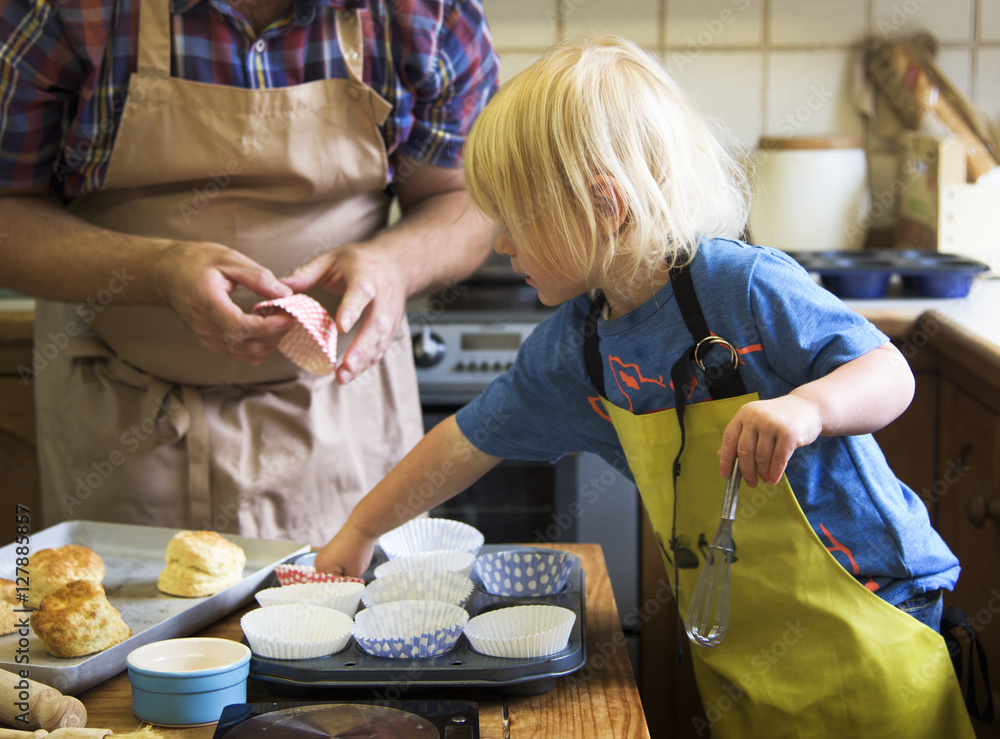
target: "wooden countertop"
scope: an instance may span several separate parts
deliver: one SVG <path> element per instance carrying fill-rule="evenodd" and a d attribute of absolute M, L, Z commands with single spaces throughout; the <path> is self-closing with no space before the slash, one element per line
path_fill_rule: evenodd
<path fill-rule="evenodd" d="M 560 678 L 551 691 L 535 696 L 505 698 L 509 708 L 511 735 L 515 737 L 542 737 L 607 738 L 650 737 L 634 678 L 602 550 L 597 544 L 569 544 L 543 545 L 532 542 L 531 546 L 548 546 L 570 552 L 580 557 L 585 577 L 587 663 L 576 673 Z M 88 727 L 113 730 L 116 734 L 136 731 L 140 724 L 131 711 L 131 690 L 126 671 L 78 696 L 88 710 Z M 503 739 L 501 714 L 503 699 L 493 693 L 449 691 L 445 693 L 421 695 L 420 699 L 451 698 L 477 701 L 479 705 L 480 736 L 484 739 Z M 239 619 L 245 608 L 200 631 L 200 635 L 242 639 Z M 160 729 L 163 736 L 172 739 L 204 739 L 214 736 L 214 725 L 179 729 Z M 248 688 L 248 701 L 286 701 L 291 699 L 268 694 L 263 684 L 251 679 Z M 328 693 L 330 699 L 340 699 L 339 693 Z"/>

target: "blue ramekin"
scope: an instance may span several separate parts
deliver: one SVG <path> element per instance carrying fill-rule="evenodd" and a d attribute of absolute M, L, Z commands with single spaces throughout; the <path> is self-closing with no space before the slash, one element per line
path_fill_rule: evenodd
<path fill-rule="evenodd" d="M 251 651 L 244 644 L 231 640 L 206 637 L 189 637 L 154 642 L 132 650 L 126 661 L 132 692 L 132 709 L 136 717 L 143 721 L 162 726 L 187 726 L 208 724 L 218 721 L 224 708 L 231 704 L 245 703 Z"/>

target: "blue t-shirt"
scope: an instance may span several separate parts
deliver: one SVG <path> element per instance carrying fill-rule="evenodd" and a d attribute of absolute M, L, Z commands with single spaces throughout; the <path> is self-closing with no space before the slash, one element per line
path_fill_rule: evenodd
<path fill-rule="evenodd" d="M 757 392 L 762 399 L 779 397 L 886 343 L 889 338 L 819 285 L 796 261 L 777 250 L 718 239 L 702 243 L 689 269 L 709 330 L 730 342 L 741 354 L 740 374 L 748 392 Z M 889 603 L 897 604 L 921 592 L 954 587 L 960 570 L 958 561 L 931 526 L 925 506 L 916 494 L 894 476 L 872 435 L 822 437 L 793 454 L 785 471 L 798 502 L 818 537 L 846 569 Z M 626 476 L 630 475 L 615 429 L 603 414 L 585 365 L 582 337 L 590 299 L 586 294 L 566 303 L 534 330 L 521 348 L 514 366 L 457 414 L 458 425 L 467 438 L 483 452 L 503 458 L 556 460 L 565 453 L 588 451 L 598 454 Z M 598 333 L 605 372 L 603 394 L 611 403 L 637 414 L 675 407 L 669 376 L 671 364 L 693 344 L 669 283 L 647 303 L 617 319 L 599 321 Z M 691 404 L 710 399 L 703 381 L 692 391 Z M 728 357 L 725 347 L 711 349 Z"/>

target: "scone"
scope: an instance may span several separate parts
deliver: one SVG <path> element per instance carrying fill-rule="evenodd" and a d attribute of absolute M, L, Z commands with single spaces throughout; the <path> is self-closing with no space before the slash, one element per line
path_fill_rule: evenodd
<path fill-rule="evenodd" d="M 166 567 L 160 574 L 157 587 L 160 591 L 172 595 L 186 597 L 202 597 L 215 594 L 242 580 L 246 559 L 245 550 L 213 531 L 181 531 L 174 535 L 166 549 Z"/>
<path fill-rule="evenodd" d="M 18 607 L 15 582 L 7 579 L 0 579 L 0 636 L 11 633 L 16 630 L 18 620 L 15 616 L 13 608 Z"/>
<path fill-rule="evenodd" d="M 44 598 L 40 609 L 32 613 L 30 619 L 31 627 L 47 652 L 58 658 L 69 658 L 82 656 L 104 650 L 127 639 L 131 634 L 130 628 L 107 598 L 103 587 L 100 583 L 89 580 L 77 580 L 61 587 Z"/>
<path fill-rule="evenodd" d="M 105 574 L 105 566 L 102 558 L 97 553 L 86 547 L 74 544 L 40 550 L 32 555 L 28 566 L 29 586 L 27 605 L 37 609 L 47 595 L 68 583 L 78 580 L 91 580 L 99 583 L 103 581 Z"/>

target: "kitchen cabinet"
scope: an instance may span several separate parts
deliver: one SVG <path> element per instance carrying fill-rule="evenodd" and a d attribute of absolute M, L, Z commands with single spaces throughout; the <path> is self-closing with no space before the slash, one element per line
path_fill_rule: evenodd
<path fill-rule="evenodd" d="M 33 314 L 27 311 L 0 312 L 0 488 L 3 492 L 4 501 L 28 506 L 31 510 L 33 526 L 42 527 L 36 447 L 33 383 L 23 374 L 23 368 L 31 366 Z M 13 521 L 13 510 L 1 512 L 8 517 L 5 521 Z"/>
<path fill-rule="evenodd" d="M 1000 575 L 995 564 L 1000 558 L 1000 413 L 984 404 L 981 398 L 966 391 L 950 380 L 943 379 L 941 384 L 940 407 L 941 411 L 939 465 L 940 476 L 936 489 L 938 509 L 937 529 L 961 562 L 962 570 L 957 588 L 945 598 L 945 605 L 955 604 L 965 611 L 985 648 L 992 676 L 996 676 L 1000 660 Z M 978 737 L 1000 737 L 1000 724 L 987 725 L 975 722 Z M 992 690 L 994 704 L 1000 709 L 1000 687 L 994 683 Z M 977 684 L 977 696 L 982 707 L 986 690 Z M 969 653 L 966 647 L 964 664 L 968 664 Z"/>

